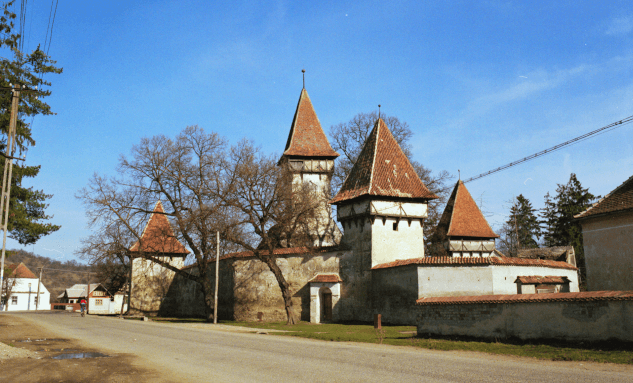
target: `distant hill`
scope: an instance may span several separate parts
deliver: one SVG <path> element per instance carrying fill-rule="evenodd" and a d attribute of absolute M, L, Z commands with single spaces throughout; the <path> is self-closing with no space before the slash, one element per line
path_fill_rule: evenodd
<path fill-rule="evenodd" d="M 27 251 L 21 250 L 8 250 L 4 265 L 22 262 L 38 277 L 40 267 L 45 267 L 42 276 L 42 281 L 45 287 L 49 290 L 51 298 L 51 303 L 57 302 L 57 296 L 62 293 L 65 289 L 79 283 L 84 284 L 88 283 L 88 275 L 84 272 L 94 271 L 90 266 L 81 264 L 74 260 L 63 262 L 53 260 L 47 257 L 37 255 Z M 94 274 L 91 278 L 96 278 Z M 92 283 L 97 282 L 92 279 Z"/>

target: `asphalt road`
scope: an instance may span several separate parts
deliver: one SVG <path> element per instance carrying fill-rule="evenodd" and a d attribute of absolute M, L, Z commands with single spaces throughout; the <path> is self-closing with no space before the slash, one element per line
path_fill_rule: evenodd
<path fill-rule="evenodd" d="M 619 365 L 567 362 L 540 361 L 527 358 L 500 357 L 477 353 L 432 351 L 414 348 L 352 343 L 322 342 L 297 338 L 226 331 L 226 327 L 203 324 L 172 324 L 124 320 L 90 316 L 82 318 L 75 314 L 57 313 L 17 314 L 18 315 L 63 337 L 78 339 L 80 343 L 107 353 L 124 353 L 136 355 L 135 364 L 158 371 L 168 381 L 205 382 L 333 382 L 558 382 L 633 382 L 633 368 Z"/>

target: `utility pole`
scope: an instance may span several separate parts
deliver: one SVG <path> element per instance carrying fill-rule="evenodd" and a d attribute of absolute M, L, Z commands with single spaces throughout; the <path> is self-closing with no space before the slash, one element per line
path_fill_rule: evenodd
<path fill-rule="evenodd" d="M 218 298 L 219 275 L 219 264 L 220 252 L 219 248 L 220 244 L 220 238 L 219 231 L 216 231 L 216 254 L 215 281 L 214 314 L 214 324 L 217 324 Z"/>
<path fill-rule="evenodd" d="M 2 297 L 2 290 L 4 278 L 4 268 L 6 248 L 6 244 L 8 221 L 8 217 L 10 197 L 13 160 L 13 155 L 15 151 L 15 139 L 19 102 L 21 86 L 18 83 L 12 90 L 12 101 L 9 132 L 8 132 L 3 179 L 2 192 L 0 199 L 0 218 L 2 218 L 3 242 L 1 257 L 0 274 L 0 297 Z"/>
<path fill-rule="evenodd" d="M 38 280 L 38 284 L 36 302 L 36 312 L 39 308 L 40 300 L 40 288 L 42 275 L 43 267 L 40 267 L 40 271 Z"/>

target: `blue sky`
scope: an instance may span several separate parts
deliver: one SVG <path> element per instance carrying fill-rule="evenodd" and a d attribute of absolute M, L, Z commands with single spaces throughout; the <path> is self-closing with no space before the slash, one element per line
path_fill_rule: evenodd
<path fill-rule="evenodd" d="M 233 143 L 246 136 L 270 153 L 282 153 L 302 85 L 301 69 L 306 69 L 306 87 L 324 129 L 382 105 L 382 111 L 408 122 L 414 133 L 412 144 L 414 159 L 435 171 L 445 170 L 466 179 L 603 126 L 633 114 L 633 2 L 561 1 L 416 1 L 310 2 L 112 1 L 106 2 L 62 1 L 57 10 L 50 53 L 65 73 L 49 77 L 53 94 L 46 100 L 58 115 L 34 118 L 33 133 L 38 145 L 27 152 L 27 164 L 42 164 L 41 174 L 28 184 L 53 195 L 48 211 L 63 228 L 26 249 L 59 260 L 73 259 L 81 238 L 89 235 L 83 207 L 74 196 L 94 173 L 115 175 L 118 158 L 144 137 L 160 134 L 172 136 L 193 123 L 226 136 Z M 467 184 L 496 230 L 506 217 L 510 200 L 522 193 L 539 209 L 546 192 L 554 193 L 557 183 L 566 183 L 572 171 L 593 194 L 605 195 L 633 174 L 633 125 L 625 126 L 511 169 Z M 25 45 L 31 49 L 44 41 L 51 3 L 30 1 L 27 8 Z M 8 248 L 20 247 L 15 241 L 9 241 Z"/>

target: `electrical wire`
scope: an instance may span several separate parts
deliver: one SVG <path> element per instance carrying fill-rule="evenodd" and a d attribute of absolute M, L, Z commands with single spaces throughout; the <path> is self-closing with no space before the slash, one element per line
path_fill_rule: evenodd
<path fill-rule="evenodd" d="M 565 147 L 579 143 L 588 139 L 605 133 L 618 128 L 624 125 L 627 125 L 633 122 L 633 116 L 629 116 L 621 120 L 617 121 L 598 129 L 592 131 L 562 143 L 515 161 L 486 172 L 480 174 L 462 181 L 464 183 L 471 182 L 510 168 L 550 153 L 557 151 Z M 452 187 L 440 190 L 439 192 L 443 192 L 452 189 Z"/>

